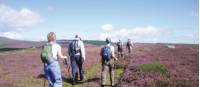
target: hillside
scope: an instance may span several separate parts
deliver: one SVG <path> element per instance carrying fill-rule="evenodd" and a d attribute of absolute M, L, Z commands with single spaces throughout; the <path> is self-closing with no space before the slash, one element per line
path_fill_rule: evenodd
<path fill-rule="evenodd" d="M 22 40 L 16 40 L 3 37 L 0 37 L 0 48 L 27 48 L 35 46 L 40 46 L 43 42 L 28 41 Z"/>
<path fill-rule="evenodd" d="M 35 47 L 39 47 L 43 44 L 47 42 L 45 41 L 39 41 L 41 42 L 37 41 L 31 41 L 17 40 L 6 38 L 4 37 L 0 37 L 0 48 L 24 48 Z M 105 42 L 97 40 L 83 40 L 84 43 L 89 44 L 97 45 L 101 45 L 105 44 Z M 67 46 L 67 43 L 68 45 L 70 41 L 73 41 L 71 40 L 56 40 L 58 41 L 56 42 L 62 46 Z"/>

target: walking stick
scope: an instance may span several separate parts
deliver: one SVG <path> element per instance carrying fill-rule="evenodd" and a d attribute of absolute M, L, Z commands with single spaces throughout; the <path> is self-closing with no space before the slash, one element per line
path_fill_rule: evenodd
<path fill-rule="evenodd" d="M 43 87 L 45 87 L 46 83 L 46 79 L 44 79 L 44 83 Z"/>
<path fill-rule="evenodd" d="M 64 59 L 63 63 L 64 61 L 64 63 L 67 67 L 67 71 L 70 72 L 70 65 L 68 64 L 66 59 Z"/>

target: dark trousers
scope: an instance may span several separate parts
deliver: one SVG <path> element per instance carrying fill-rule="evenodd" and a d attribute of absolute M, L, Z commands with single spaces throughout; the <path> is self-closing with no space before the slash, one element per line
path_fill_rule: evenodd
<path fill-rule="evenodd" d="M 78 80 L 78 71 L 79 69 L 80 80 L 83 80 L 84 76 L 83 65 L 83 61 L 80 55 L 74 55 L 76 56 L 71 56 L 71 60 L 72 74 L 72 81 L 75 82 Z"/>
<path fill-rule="evenodd" d="M 122 48 L 118 48 L 118 58 L 123 58 L 123 49 Z"/>

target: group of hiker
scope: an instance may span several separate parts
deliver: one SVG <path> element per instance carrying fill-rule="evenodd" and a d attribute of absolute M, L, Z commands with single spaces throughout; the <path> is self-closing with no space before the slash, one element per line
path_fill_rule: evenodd
<path fill-rule="evenodd" d="M 44 71 L 46 78 L 47 79 L 49 83 L 49 87 L 62 87 L 62 79 L 60 65 L 58 61 L 58 58 L 63 59 L 64 63 L 68 63 L 67 62 L 68 57 L 63 55 L 61 50 L 61 46 L 60 45 L 56 43 L 56 35 L 54 32 L 50 32 L 49 34 L 48 32 L 47 38 L 48 42 L 42 46 L 41 57 L 41 59 L 44 65 Z M 84 74 L 83 65 L 86 59 L 85 54 L 85 49 L 84 44 L 80 37 L 77 35 L 75 35 L 75 39 L 70 42 L 68 46 L 68 54 L 70 58 L 71 68 L 71 79 L 72 85 L 76 84 L 79 81 L 83 81 L 84 79 Z M 102 87 L 104 86 L 106 81 L 106 77 L 107 71 L 109 71 L 111 86 L 114 86 L 114 61 L 119 59 L 115 56 L 115 51 L 114 47 L 111 43 L 111 38 L 107 37 L 105 41 L 107 43 L 101 48 L 100 53 L 101 58 L 102 56 L 102 66 L 101 81 L 101 85 Z M 123 43 L 120 39 L 118 43 L 117 41 L 118 52 L 118 56 L 119 58 L 123 58 L 124 53 L 123 52 Z M 130 39 L 128 39 L 128 41 L 126 45 L 126 48 L 130 54 L 133 46 L 132 43 Z"/>

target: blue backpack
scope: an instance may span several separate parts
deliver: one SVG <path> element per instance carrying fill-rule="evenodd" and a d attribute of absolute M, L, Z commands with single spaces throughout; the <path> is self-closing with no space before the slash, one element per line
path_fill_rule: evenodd
<path fill-rule="evenodd" d="M 108 46 L 104 46 L 106 47 L 103 47 L 101 51 L 101 55 L 104 61 L 109 61 L 111 58 L 111 48 Z"/>
<path fill-rule="evenodd" d="M 80 48 L 78 46 L 78 42 L 80 41 L 76 40 L 73 40 L 70 44 L 70 51 L 73 55 L 80 52 Z"/>

